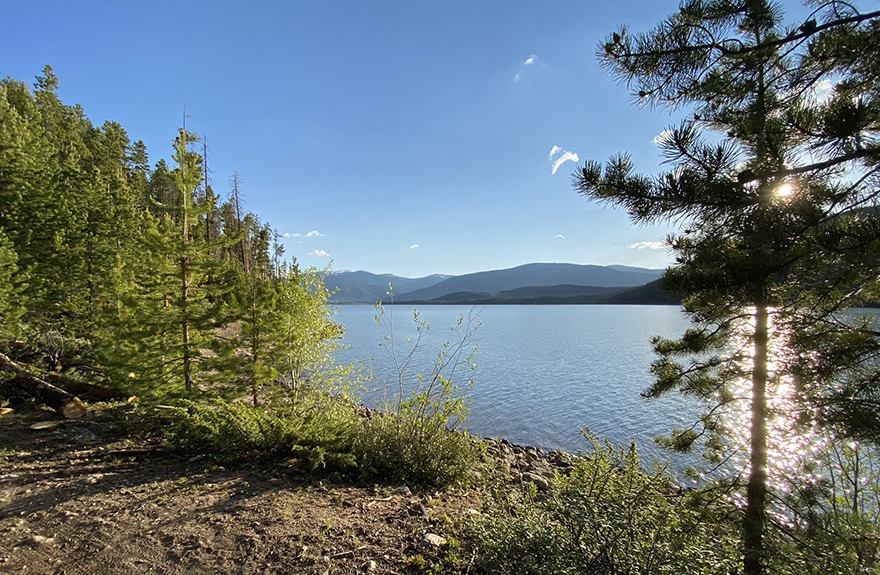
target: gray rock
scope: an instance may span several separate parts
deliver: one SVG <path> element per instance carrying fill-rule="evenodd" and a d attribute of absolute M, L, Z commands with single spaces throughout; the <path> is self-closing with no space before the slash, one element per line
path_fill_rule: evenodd
<path fill-rule="evenodd" d="M 30 537 L 30 544 L 34 547 L 39 547 L 45 545 L 52 545 L 55 541 L 54 537 L 51 538 L 35 534 Z"/>
<path fill-rule="evenodd" d="M 447 544 L 447 540 L 441 536 L 431 533 L 427 533 L 419 544 L 425 547 L 431 547 L 438 548 L 442 547 Z"/>
<path fill-rule="evenodd" d="M 412 493 L 409 487 L 404 485 L 396 488 L 392 490 L 392 494 L 397 496 L 408 497 L 412 496 Z"/>
<path fill-rule="evenodd" d="M 529 467 L 529 471 L 542 476 L 549 479 L 553 477 L 555 473 L 552 467 L 546 461 L 542 460 L 536 460 L 531 463 Z"/>
<path fill-rule="evenodd" d="M 539 491 L 545 492 L 549 491 L 550 487 L 549 482 L 545 478 L 540 475 L 530 472 L 525 472 L 522 476 L 523 480 L 533 484 L 537 487 Z"/>

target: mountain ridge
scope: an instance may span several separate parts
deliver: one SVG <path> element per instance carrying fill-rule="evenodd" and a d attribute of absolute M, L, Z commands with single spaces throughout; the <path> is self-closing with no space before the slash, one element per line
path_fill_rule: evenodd
<path fill-rule="evenodd" d="M 361 270 L 330 273 L 325 279 L 327 287 L 332 293 L 331 302 L 336 304 L 389 302 L 389 284 L 393 284 L 393 301 L 400 303 L 452 303 L 469 302 L 492 303 L 599 303 L 603 300 L 653 282 L 662 275 L 663 270 L 628 266 L 604 266 L 585 264 L 553 263 L 532 263 L 504 269 L 477 272 L 455 276 L 435 274 L 418 278 L 408 278 L 386 274 L 375 274 Z M 655 295 L 648 298 L 659 301 L 663 299 Z"/>
<path fill-rule="evenodd" d="M 390 274 L 376 274 L 361 270 L 353 271 L 331 272 L 325 279 L 325 285 L 333 294 L 329 300 L 333 303 L 373 303 L 386 299 L 390 283 L 394 286 L 395 293 L 399 290 L 409 291 L 429 287 L 450 277 L 449 275 L 435 274 L 418 278 L 407 278 Z"/>

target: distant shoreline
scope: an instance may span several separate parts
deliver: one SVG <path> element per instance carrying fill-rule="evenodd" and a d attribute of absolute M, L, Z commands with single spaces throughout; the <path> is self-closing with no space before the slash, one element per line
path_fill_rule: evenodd
<path fill-rule="evenodd" d="M 580 301 L 546 301 L 524 300 L 514 300 L 512 301 L 491 299 L 489 300 L 472 300 L 450 301 L 419 300 L 387 301 L 375 302 L 371 304 L 366 302 L 335 302 L 335 305 L 374 305 L 379 302 L 383 305 L 432 305 L 437 306 L 460 305 L 578 305 L 595 305 L 599 306 L 614 305 L 671 306 L 680 307 L 682 303 L 658 302 L 614 302 Z"/>

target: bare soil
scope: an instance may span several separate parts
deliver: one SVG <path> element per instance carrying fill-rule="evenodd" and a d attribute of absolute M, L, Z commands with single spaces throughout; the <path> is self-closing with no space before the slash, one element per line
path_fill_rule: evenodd
<path fill-rule="evenodd" d="M 222 468 L 203 459 L 174 452 L 140 426 L 145 421 L 109 408 L 94 408 L 82 419 L 59 421 L 56 413 L 29 405 L 0 416 L 0 573 L 57 574 L 249 574 L 417 573 L 437 568 L 449 546 L 428 534 L 447 536 L 455 519 L 479 506 L 474 496 L 463 493 L 412 494 L 406 487 L 332 483 L 299 473 L 283 461 L 272 469 L 250 467 Z"/>

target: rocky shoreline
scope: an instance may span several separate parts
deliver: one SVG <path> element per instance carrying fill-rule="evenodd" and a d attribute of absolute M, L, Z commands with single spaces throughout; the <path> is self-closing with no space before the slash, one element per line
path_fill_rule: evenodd
<path fill-rule="evenodd" d="M 496 460 L 496 471 L 504 474 L 509 477 L 509 482 L 524 485 L 533 484 L 541 492 L 546 492 L 550 490 L 550 482 L 557 474 L 566 474 L 572 469 L 575 456 L 558 450 L 546 452 L 540 448 L 509 443 L 506 439 L 484 438 L 488 456 Z"/>
<path fill-rule="evenodd" d="M 540 492 L 549 492 L 550 483 L 557 474 L 567 474 L 572 468 L 575 455 L 559 450 L 546 451 L 538 447 L 511 443 L 507 439 L 484 437 L 473 441 L 482 441 L 488 458 L 495 461 L 492 471 L 505 475 L 510 483 L 526 486 L 533 483 Z M 356 409 L 362 417 L 369 419 L 378 415 L 382 411 L 361 405 Z M 477 480 L 481 479 L 482 471 L 475 471 Z"/>

